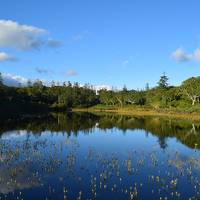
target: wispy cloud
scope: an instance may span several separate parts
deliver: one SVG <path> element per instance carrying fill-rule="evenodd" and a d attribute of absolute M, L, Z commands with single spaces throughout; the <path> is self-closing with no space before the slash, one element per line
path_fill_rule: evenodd
<path fill-rule="evenodd" d="M 122 62 L 122 66 L 126 66 L 131 62 L 128 60 L 129 59 L 125 60 Z"/>
<path fill-rule="evenodd" d="M 121 65 L 124 67 L 125 67 L 132 63 L 133 59 L 132 55 L 131 57 L 130 55 L 128 58 L 122 61 Z"/>
<path fill-rule="evenodd" d="M 62 44 L 62 42 L 58 40 L 50 39 L 48 39 L 47 44 L 48 47 L 55 48 L 60 47 Z"/>
<path fill-rule="evenodd" d="M 39 67 L 35 67 L 36 72 L 40 74 L 46 74 L 50 72 L 48 69 Z"/>
<path fill-rule="evenodd" d="M 179 48 L 175 50 L 171 55 L 172 59 L 173 59 L 179 62 L 183 62 L 190 61 L 192 59 L 192 55 L 190 54 L 185 53 L 183 49 L 181 48 Z"/>
<path fill-rule="evenodd" d="M 14 57 L 9 55 L 8 54 L 4 52 L 0 52 L 0 62 L 7 61 L 13 61 L 11 62 L 17 61 L 17 58 Z"/>
<path fill-rule="evenodd" d="M 196 49 L 194 52 L 194 56 L 195 60 L 200 61 L 200 48 Z"/>
<path fill-rule="evenodd" d="M 19 23 L 14 21 L 8 20 L 0 20 L 0 47 L 13 48 L 20 50 L 26 51 L 30 50 L 39 49 L 43 46 L 53 47 L 54 48 L 60 45 L 59 41 L 51 39 L 46 39 L 45 36 L 49 34 L 47 30 L 43 29 L 33 26 L 19 24 Z"/>
<path fill-rule="evenodd" d="M 77 74 L 77 72 L 75 70 L 71 69 L 69 70 L 67 70 L 66 75 L 69 76 L 76 76 Z"/>
<path fill-rule="evenodd" d="M 75 41 L 80 41 L 87 38 L 89 34 L 89 32 L 90 31 L 87 30 L 83 31 L 72 36 L 72 40 Z"/>

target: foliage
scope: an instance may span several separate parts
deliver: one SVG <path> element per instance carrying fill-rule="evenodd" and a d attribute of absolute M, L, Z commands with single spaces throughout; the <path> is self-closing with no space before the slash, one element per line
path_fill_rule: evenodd
<path fill-rule="evenodd" d="M 193 105 L 198 102 L 199 104 L 200 98 L 200 77 L 192 77 L 184 81 L 181 87 L 184 94 L 190 101 L 191 99 L 192 105 Z"/>
<path fill-rule="evenodd" d="M 3 86 L 3 80 L 1 72 L 0 75 L 0 86 Z"/>
<path fill-rule="evenodd" d="M 57 86 L 53 85 L 49 87 L 43 85 L 42 81 L 38 80 L 31 84 L 30 83 L 25 87 L 10 87 L 4 86 L 0 91 L 1 96 L 0 101 L 1 105 L 12 105 L 21 105 L 21 107 L 28 105 L 31 107 L 35 104 L 42 107 L 46 106 L 50 109 L 57 110 L 55 109 L 62 110 L 68 110 L 74 107 L 88 107 L 98 104 L 98 99 L 95 90 L 93 90 L 91 86 L 87 85 L 80 87 L 76 82 L 73 86 L 70 82 L 70 84 L 62 86 Z"/>
<path fill-rule="evenodd" d="M 26 111 L 35 110 L 39 110 L 40 106 L 42 111 L 43 109 L 62 110 L 69 110 L 72 108 L 85 108 L 95 106 L 100 104 L 109 108 L 110 109 L 121 108 L 130 106 L 134 107 L 135 106 L 146 107 L 155 109 L 159 108 L 174 109 L 195 110 L 199 111 L 200 104 L 200 77 L 190 78 L 184 81 L 181 86 L 169 86 L 168 82 L 168 78 L 165 74 L 160 77 L 158 84 L 158 87 L 150 88 L 147 83 L 145 90 L 128 90 L 125 85 L 122 90 L 111 90 L 101 89 L 97 94 L 93 86 L 87 84 L 81 87 L 78 83 L 71 84 L 71 82 L 63 83 L 63 86 L 59 85 L 52 81 L 51 86 L 47 86 L 43 85 L 42 81 L 38 80 L 34 82 L 28 81 L 26 87 L 10 87 L 3 85 L 3 81 L 0 77 L 1 83 L 0 87 L 0 109 L 2 110 L 6 108 L 16 108 Z"/>
<path fill-rule="evenodd" d="M 165 75 L 165 72 L 160 78 L 160 80 L 158 82 L 158 87 L 164 89 L 162 88 L 167 88 L 168 86 L 168 82 L 169 78 Z"/>

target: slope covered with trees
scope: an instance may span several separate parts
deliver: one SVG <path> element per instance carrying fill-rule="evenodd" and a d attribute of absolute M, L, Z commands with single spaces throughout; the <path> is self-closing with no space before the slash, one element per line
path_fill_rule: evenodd
<path fill-rule="evenodd" d="M 80 87 L 78 83 L 73 84 L 73 85 L 69 82 L 65 83 L 61 86 L 57 86 L 52 80 L 52 85 L 48 87 L 43 85 L 42 81 L 36 80 L 33 84 L 29 80 L 26 87 L 10 87 L 3 85 L 3 81 L 0 75 L 0 108 L 5 110 L 5 108 L 10 110 L 19 108 L 19 110 L 28 111 L 54 110 L 68 110 L 74 107 L 90 107 L 95 105 L 99 103 L 95 90 L 92 89 L 93 86 L 87 85 Z"/>
<path fill-rule="evenodd" d="M 72 84 L 71 82 L 63 83 L 62 87 L 55 84 L 53 80 L 50 86 L 45 86 L 42 81 L 38 80 L 34 82 L 28 81 L 26 86 L 22 87 L 9 87 L 3 84 L 3 80 L 0 73 L 0 109 L 11 112 L 13 110 L 27 112 L 31 111 L 56 110 L 69 110 L 72 108 L 86 108 L 94 106 L 122 108 L 129 106 L 136 107 L 134 106 L 153 108 L 179 109 L 181 110 L 200 111 L 200 77 L 193 77 L 186 80 L 179 86 L 170 86 L 168 82 L 168 78 L 164 73 L 160 78 L 156 86 L 151 89 L 147 83 L 145 90 L 129 90 L 125 87 L 121 90 L 109 90 L 103 89 L 96 93 L 94 87 L 90 85 L 81 86 L 77 83 Z"/>
<path fill-rule="evenodd" d="M 125 86 L 121 91 L 113 91 L 101 90 L 99 93 L 100 102 L 105 105 L 110 106 L 116 105 L 114 106 L 122 107 L 130 105 L 145 106 L 155 108 L 174 108 L 185 109 L 198 110 L 200 107 L 200 77 L 193 77 L 186 80 L 179 86 L 170 86 L 168 82 L 168 78 L 164 73 L 158 82 L 156 87 L 150 88 L 148 84 L 144 90 L 127 90 Z"/>

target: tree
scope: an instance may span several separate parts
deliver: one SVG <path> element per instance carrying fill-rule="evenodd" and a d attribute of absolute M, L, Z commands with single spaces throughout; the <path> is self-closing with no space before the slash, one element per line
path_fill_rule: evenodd
<path fill-rule="evenodd" d="M 1 72 L 0 73 L 0 86 L 4 85 L 3 84 L 3 80 Z"/>
<path fill-rule="evenodd" d="M 150 87 L 149 88 L 149 83 L 146 83 L 145 88 L 146 91 L 149 91 Z"/>
<path fill-rule="evenodd" d="M 55 87 L 55 82 L 53 80 L 51 83 L 51 87 Z"/>
<path fill-rule="evenodd" d="M 120 107 L 123 107 L 123 96 L 121 92 L 119 92 L 115 94 L 115 96 L 117 100 L 120 105 Z"/>
<path fill-rule="evenodd" d="M 178 87 L 170 87 L 165 93 L 165 97 L 164 97 L 166 102 L 166 106 L 169 106 L 170 107 L 174 105 L 174 103 L 178 101 L 178 99 L 179 101 L 181 97 L 180 88 Z"/>
<path fill-rule="evenodd" d="M 32 86 L 32 83 L 30 79 L 27 81 L 27 86 L 30 87 Z"/>
<path fill-rule="evenodd" d="M 63 81 L 63 87 L 66 87 L 67 86 L 65 81 L 64 83 Z"/>
<path fill-rule="evenodd" d="M 68 81 L 67 84 L 68 87 L 72 87 L 72 85 L 70 81 Z"/>
<path fill-rule="evenodd" d="M 193 77 L 188 79 L 183 82 L 181 88 L 184 95 L 186 95 L 186 97 L 190 100 L 191 100 L 192 105 L 195 105 L 196 102 L 199 102 L 200 98 L 200 76 L 198 77 Z"/>
<path fill-rule="evenodd" d="M 168 81 L 169 79 L 165 74 L 164 72 L 163 75 L 160 76 L 160 80 L 157 82 L 159 83 L 157 83 L 159 88 L 166 89 L 168 86 Z"/>
<path fill-rule="evenodd" d="M 124 85 L 122 91 L 125 93 L 128 91 L 126 85 Z"/>
<path fill-rule="evenodd" d="M 99 97 L 100 103 L 107 105 L 115 105 L 116 101 L 114 94 L 114 91 L 110 90 L 102 89 L 99 91 Z"/>
<path fill-rule="evenodd" d="M 43 82 L 40 80 L 38 79 L 33 83 L 33 87 L 42 88 L 43 86 Z"/>

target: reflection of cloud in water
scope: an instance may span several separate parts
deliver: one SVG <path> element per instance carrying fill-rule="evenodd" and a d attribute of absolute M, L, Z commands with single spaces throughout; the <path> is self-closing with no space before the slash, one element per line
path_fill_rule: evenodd
<path fill-rule="evenodd" d="M 38 179 L 34 174 L 30 172 L 28 165 L 26 165 L 22 163 L 18 163 L 18 165 L 14 167 L 10 168 L 6 167 L 8 166 L 0 167 L 0 193 L 5 194 L 10 193 L 8 192 L 13 192 L 16 190 L 20 190 L 35 187 L 40 185 L 38 184 L 40 184 Z"/>
<path fill-rule="evenodd" d="M 14 138 L 23 137 L 27 135 L 27 131 L 25 130 L 19 130 L 17 131 L 12 131 L 4 132 L 1 137 L 1 139 L 5 140 Z"/>

